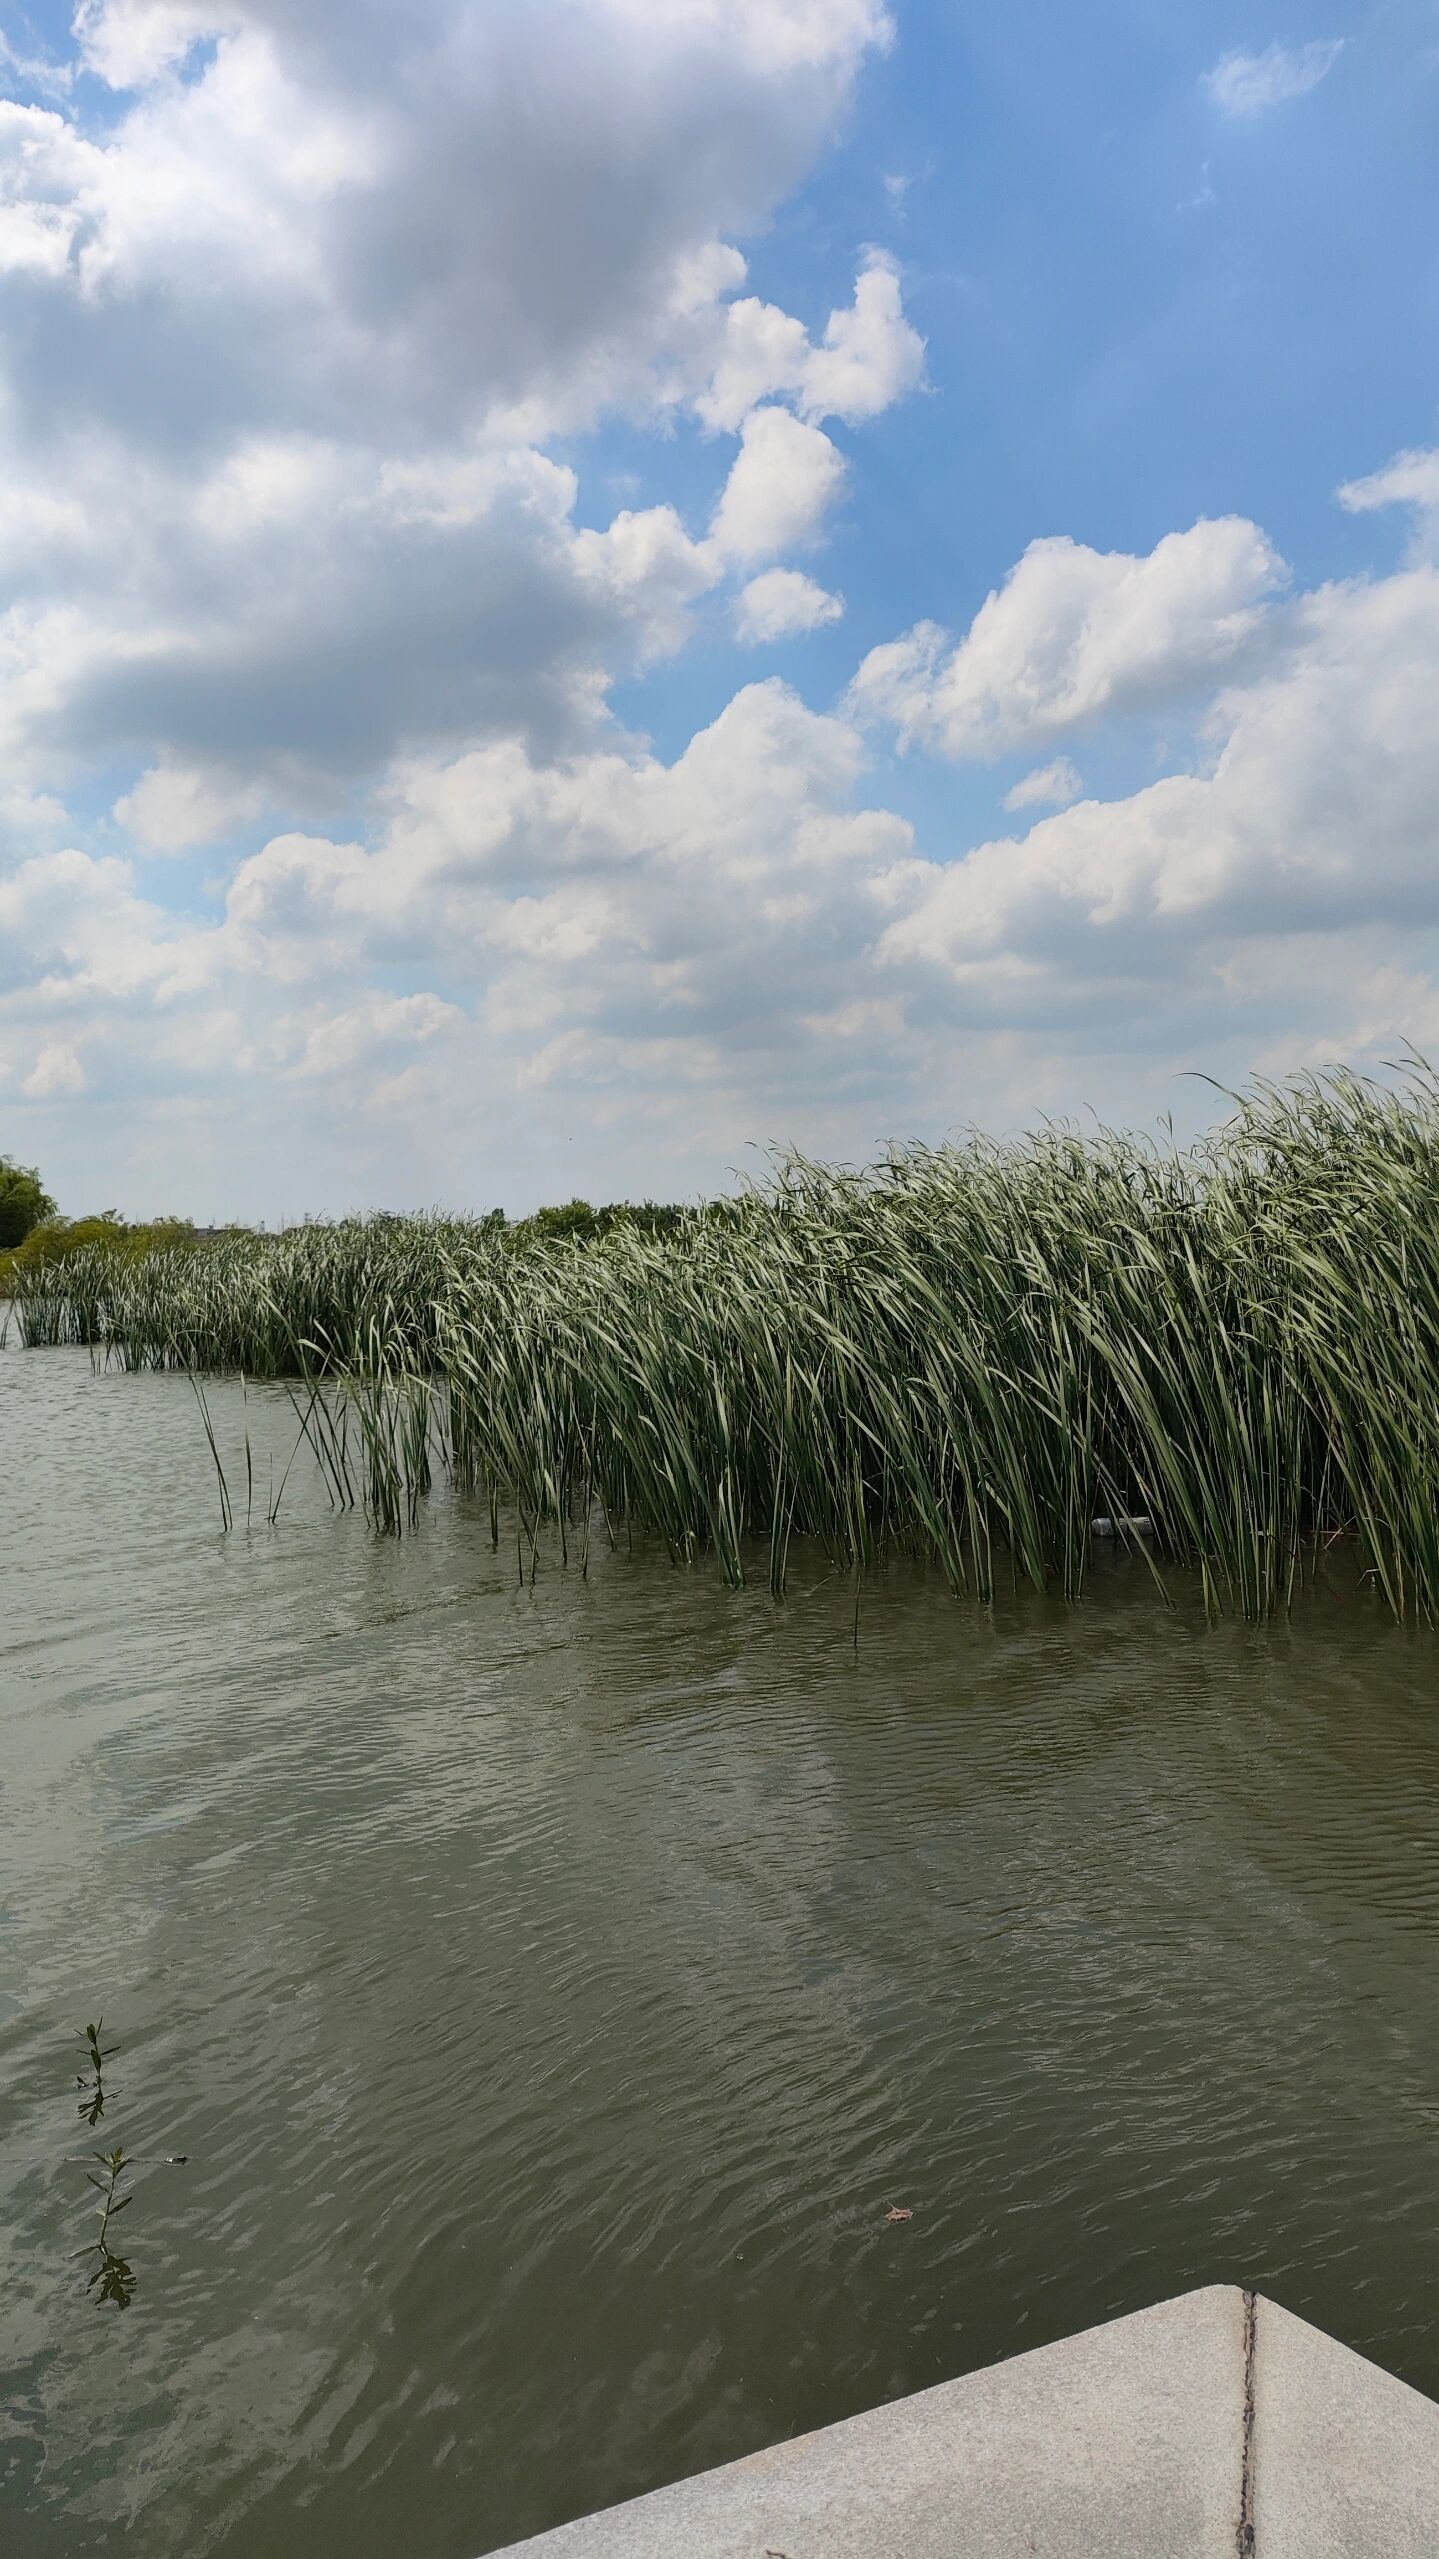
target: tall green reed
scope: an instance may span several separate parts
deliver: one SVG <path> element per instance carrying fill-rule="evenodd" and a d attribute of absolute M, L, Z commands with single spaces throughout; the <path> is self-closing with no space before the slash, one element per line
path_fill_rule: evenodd
<path fill-rule="evenodd" d="M 1439 1613 L 1439 1084 L 1419 1062 L 1396 1087 L 1341 1073 L 1246 1089 L 1215 1133 L 1189 1151 L 1056 1127 L 1017 1142 L 898 1147 L 861 1172 L 785 1156 L 742 1198 L 686 1213 L 657 1233 L 623 1221 L 586 1240 L 439 1219 L 355 1220 L 104 1264 L 77 1254 L 25 1279 L 16 1314 L 25 1342 L 82 1341 L 124 1364 L 285 1379 L 333 1496 L 394 1533 L 412 1524 L 437 1472 L 516 1527 L 519 1571 L 535 1574 L 544 1536 L 585 1565 L 593 1536 L 642 1529 L 680 1560 L 709 1554 L 735 1583 L 757 1568 L 781 1591 L 795 1538 L 812 1538 L 858 1574 L 888 1550 L 923 1556 L 981 1597 L 1007 1578 L 1077 1593 L 1090 1564 L 1094 1516 L 1150 1522 L 1144 1553 L 1198 1566 L 1212 1607 L 1258 1617 L 1284 1606 L 1320 1540 L 1349 1535 L 1392 1611 Z"/>

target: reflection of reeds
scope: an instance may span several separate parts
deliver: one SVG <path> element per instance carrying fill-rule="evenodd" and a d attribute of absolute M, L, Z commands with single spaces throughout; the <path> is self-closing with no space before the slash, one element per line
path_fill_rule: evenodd
<path fill-rule="evenodd" d="M 522 1569 L 533 1571 L 543 1528 L 587 1555 L 592 1521 L 630 1523 L 662 1538 L 677 1558 L 708 1550 L 737 1582 L 758 1538 L 780 1590 L 793 1537 L 813 1535 L 857 1574 L 887 1545 L 936 1559 L 955 1584 L 988 1594 L 1002 1574 L 1077 1591 L 1099 1514 L 1152 1557 L 1195 1561 L 1212 1604 L 1258 1616 L 1287 1601 L 1306 1551 L 1349 1531 L 1392 1610 L 1439 1613 L 1439 1082 L 1418 1065 L 1400 1090 L 1381 1089 L 1343 1073 L 1245 1092 L 1220 1130 L 1190 1152 L 1053 1129 L 1018 1143 L 899 1148 L 864 1173 L 781 1159 L 762 1188 L 654 1233 L 622 1222 L 579 1244 L 428 1219 L 357 1221 L 84 1269 L 76 1255 L 24 1283 L 18 1317 L 26 1341 L 91 1340 L 125 1363 L 285 1378 L 332 1495 L 393 1532 L 413 1518 L 438 1463 L 463 1490 L 518 1519 Z"/>

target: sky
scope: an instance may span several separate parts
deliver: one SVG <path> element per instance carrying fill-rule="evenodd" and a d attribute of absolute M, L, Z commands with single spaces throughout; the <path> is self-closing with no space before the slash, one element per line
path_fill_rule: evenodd
<path fill-rule="evenodd" d="M 1217 1110 L 1214 1086 L 1439 1046 L 1439 0 L 1005 0 L 90 0 L 0 13 L 0 1152 L 38 1164 L 63 1208 L 223 1219 L 707 1193 L 758 1171 L 774 1145 L 861 1162 L 891 1141 L 1065 1120 L 1196 1130 Z"/>

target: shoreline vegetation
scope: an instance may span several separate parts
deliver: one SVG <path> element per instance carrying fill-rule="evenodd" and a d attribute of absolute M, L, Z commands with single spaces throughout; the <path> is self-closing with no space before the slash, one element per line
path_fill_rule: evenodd
<path fill-rule="evenodd" d="M 1210 1607 L 1258 1618 L 1283 1608 L 1325 1542 L 1349 1540 L 1394 1615 L 1439 1615 L 1439 1079 L 1417 1062 L 1398 1089 L 1335 1073 L 1245 1089 L 1222 1126 L 1191 1149 L 1055 1127 L 1018 1141 L 899 1147 L 859 1172 L 782 1155 L 753 1190 L 695 1208 L 567 1209 L 524 1220 L 378 1216 L 304 1225 L 280 1234 L 40 1225 L 0 1271 L 24 1345 L 82 1344 L 121 1366 L 191 1374 L 227 1373 L 283 1381 L 337 1502 L 361 1501 L 382 1532 L 413 1524 L 437 1473 L 519 1524 L 533 1571 L 540 1533 L 556 1530 L 566 1557 L 626 1525 L 662 1538 L 676 1558 L 709 1554 L 735 1583 L 759 1551 L 779 1592 L 792 1540 L 812 1537 L 855 1576 L 890 1548 L 936 1561 L 954 1586 L 985 1597 L 1010 1578 L 1077 1594 L 1093 1554 L 1093 1521 L 1146 1522 L 1150 1560 L 1198 1566 Z"/>

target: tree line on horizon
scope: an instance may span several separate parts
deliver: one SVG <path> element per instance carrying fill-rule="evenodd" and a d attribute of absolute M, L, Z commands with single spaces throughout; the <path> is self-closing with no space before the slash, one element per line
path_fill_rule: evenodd
<path fill-rule="evenodd" d="M 77 1218 L 63 1217 L 37 1170 L 0 1154 L 0 1261 L 9 1268 L 19 1254 L 25 1267 L 91 1246 L 110 1247 L 129 1256 L 157 1249 L 203 1245 L 223 1237 L 267 1232 L 236 1223 L 222 1227 L 200 1227 L 191 1219 L 174 1215 L 129 1222 L 112 1208 Z M 562 1204 L 546 1205 L 518 1220 L 495 1208 L 465 1223 L 535 1241 L 593 1241 L 622 1226 L 652 1237 L 675 1232 L 688 1212 L 682 1204 L 648 1201 L 594 1204 L 578 1196 Z M 375 1210 L 366 1222 L 382 1224 L 399 1213 Z"/>

